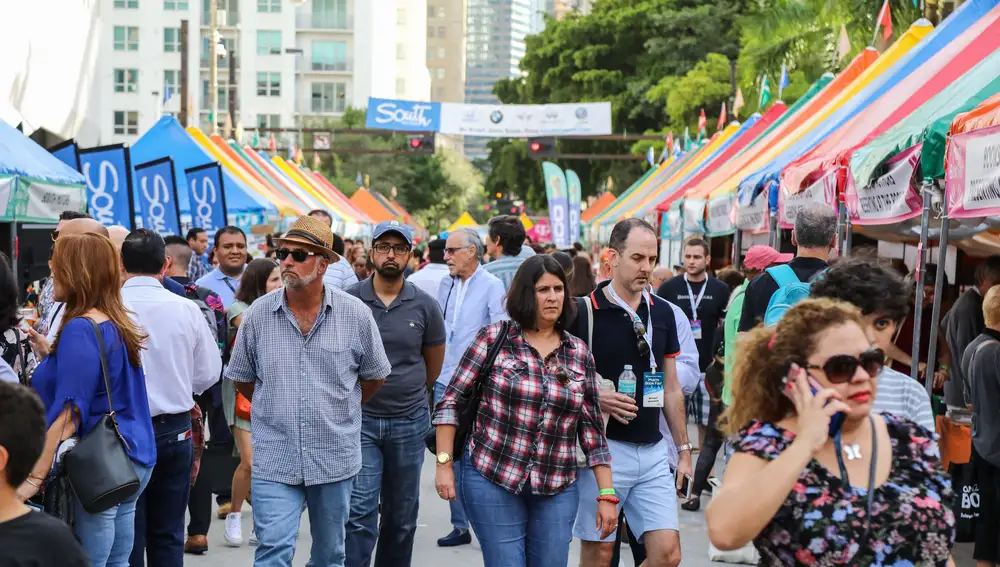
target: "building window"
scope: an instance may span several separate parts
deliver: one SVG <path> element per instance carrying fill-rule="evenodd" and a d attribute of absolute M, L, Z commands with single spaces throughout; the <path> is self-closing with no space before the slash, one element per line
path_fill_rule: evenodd
<path fill-rule="evenodd" d="M 348 29 L 347 0 L 312 0 L 312 24 L 314 28 L 327 29 Z"/>
<path fill-rule="evenodd" d="M 114 7 L 124 9 L 124 8 L 133 9 L 138 9 L 138 0 L 114 0 Z"/>
<path fill-rule="evenodd" d="M 442 59 L 442 60 L 446 58 L 446 51 L 445 47 L 438 47 L 437 49 L 437 53 L 438 59 Z"/>
<path fill-rule="evenodd" d="M 311 86 L 311 108 L 313 113 L 327 113 L 334 112 L 341 113 L 345 111 L 346 107 L 346 85 L 343 83 L 313 83 Z"/>
<path fill-rule="evenodd" d="M 396 52 L 396 56 L 397 60 L 406 60 L 406 44 L 397 44 Z"/>
<path fill-rule="evenodd" d="M 436 71 L 437 79 L 442 81 L 445 77 L 446 71 L 444 68 L 437 68 Z"/>
<path fill-rule="evenodd" d="M 435 30 L 434 26 L 428 26 L 427 28 L 427 32 L 428 38 L 434 38 L 435 36 Z"/>
<path fill-rule="evenodd" d="M 119 93 L 137 93 L 137 87 L 138 73 L 137 69 L 114 69 L 113 73 L 114 77 L 114 92 Z"/>
<path fill-rule="evenodd" d="M 257 0 L 257 9 L 258 13 L 281 13 L 281 0 Z"/>
<path fill-rule="evenodd" d="M 347 46 L 346 42 L 338 41 L 313 41 L 311 45 L 311 69 L 314 71 L 348 71 L 347 58 Z"/>
<path fill-rule="evenodd" d="M 281 89 L 281 76 L 279 72 L 257 72 L 257 95 L 262 96 L 279 97 Z"/>
<path fill-rule="evenodd" d="M 257 125 L 258 129 L 277 128 L 281 128 L 281 116 L 278 114 L 263 114 L 257 116 Z"/>
<path fill-rule="evenodd" d="M 119 135 L 138 135 L 138 111 L 114 111 L 114 134 Z"/>
<path fill-rule="evenodd" d="M 208 67 L 210 59 L 210 43 L 208 37 L 202 37 L 201 56 L 202 67 Z M 227 54 L 238 54 L 238 44 L 235 38 L 226 38 L 224 37 L 221 42 L 225 49 Z M 221 60 L 219 64 L 228 68 L 228 61 L 223 62 Z M 239 60 L 237 59 L 236 64 L 239 69 Z M 217 50 L 217 55 L 221 54 L 221 50 Z"/>
<path fill-rule="evenodd" d="M 428 6 L 427 9 L 427 18 L 432 20 L 435 16 L 436 11 L 434 7 L 432 6 Z"/>
<path fill-rule="evenodd" d="M 189 8 L 189 0 L 164 0 L 164 10 L 169 11 L 187 11 Z"/>
<path fill-rule="evenodd" d="M 164 100 L 169 100 L 171 96 L 180 92 L 180 71 L 176 70 L 165 70 L 164 73 L 163 87 L 164 91 L 163 94 Z"/>
<path fill-rule="evenodd" d="M 220 73 L 220 79 L 218 83 L 217 98 L 219 110 L 225 113 L 229 108 L 229 96 L 230 90 L 239 93 L 235 87 L 231 88 L 228 82 L 223 81 Z M 202 86 L 201 109 L 208 110 L 211 106 L 211 102 L 209 96 L 209 80 L 202 80 Z M 221 123 L 221 116 L 216 119 Z"/>
<path fill-rule="evenodd" d="M 446 36 L 446 27 L 444 26 L 438 26 L 437 29 L 437 37 L 440 38 L 445 38 Z"/>
<path fill-rule="evenodd" d="M 405 94 L 406 88 L 405 79 L 401 78 L 396 78 L 396 92 L 397 96 L 401 96 Z"/>
<path fill-rule="evenodd" d="M 113 35 L 114 35 L 113 48 L 116 51 L 138 51 L 138 27 L 132 26 L 114 26 Z"/>
<path fill-rule="evenodd" d="M 281 31 L 269 30 L 257 30 L 257 55 L 280 55 L 282 50 L 281 45 Z"/>
<path fill-rule="evenodd" d="M 181 50 L 181 34 L 179 28 L 168 28 L 164 28 L 164 32 L 163 36 L 164 40 L 164 53 L 179 53 Z"/>
<path fill-rule="evenodd" d="M 239 0 L 217 0 L 217 10 L 226 12 L 219 18 L 217 18 L 217 25 L 221 26 L 234 27 L 239 24 Z M 202 25 L 207 26 L 210 24 L 209 4 L 208 0 L 202 0 Z"/>

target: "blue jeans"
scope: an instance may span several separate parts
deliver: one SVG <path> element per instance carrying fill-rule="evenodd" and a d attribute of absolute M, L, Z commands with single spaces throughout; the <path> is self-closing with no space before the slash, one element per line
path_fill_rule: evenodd
<path fill-rule="evenodd" d="M 191 437 L 191 417 L 189 413 L 156 416 L 152 418 L 157 450 L 157 460 L 147 487 L 138 500 L 135 515 L 135 536 L 129 565 L 133 567 L 142 567 L 147 562 L 150 567 L 182 567 L 184 562 L 184 538 L 185 516 L 190 490 L 190 478 L 193 461 L 193 445 Z"/>
<path fill-rule="evenodd" d="M 472 465 L 467 455 L 463 460 L 463 481 L 462 488 L 466 509 L 482 550 L 485 567 L 547 567 L 568 565 L 573 528 L 579 503 L 579 493 L 575 482 L 553 496 L 532 495 L 528 486 L 518 496 L 484 478 Z"/>
<path fill-rule="evenodd" d="M 311 555 L 306 567 L 345 567 L 345 525 L 348 521 L 353 477 L 337 482 L 310 486 L 285 484 L 261 480 L 255 477 L 252 481 L 254 527 L 259 543 L 255 553 L 254 567 L 291 567 L 303 508 L 308 508 L 312 540 Z"/>
<path fill-rule="evenodd" d="M 462 501 L 461 478 L 462 468 L 457 461 L 453 465 L 455 480 L 456 500 L 449 502 L 451 511 L 451 522 L 454 528 L 463 529 L 468 529 L 469 525 L 463 505 Z M 436 382 L 434 386 L 434 404 L 436 406 L 443 396 L 448 384 L 440 382 Z"/>
<path fill-rule="evenodd" d="M 126 567 L 129 563 L 129 557 L 132 549 L 134 537 L 136 504 L 147 485 L 153 469 L 132 462 L 140 482 L 140 489 L 135 495 L 119 505 L 98 514 L 88 514 L 77 501 L 75 511 L 75 533 L 93 567 Z"/>
<path fill-rule="evenodd" d="M 346 567 L 369 567 L 374 550 L 376 567 L 406 567 L 410 566 L 417 519 L 420 488 L 420 475 L 426 449 L 424 439 L 430 425 L 428 407 L 422 405 L 408 416 L 396 418 L 363 417 L 361 432 L 362 470 L 355 479 L 351 498 L 350 517 L 346 529 Z"/>

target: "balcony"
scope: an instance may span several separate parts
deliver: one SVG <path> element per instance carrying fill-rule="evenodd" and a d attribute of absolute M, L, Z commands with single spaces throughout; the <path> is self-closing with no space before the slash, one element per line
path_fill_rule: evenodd
<path fill-rule="evenodd" d="M 235 28 L 239 26 L 240 20 L 240 12 L 236 10 L 227 10 L 221 9 L 217 11 L 217 26 L 220 28 Z M 210 26 L 209 12 L 207 8 L 202 10 L 201 19 L 201 26 L 206 27 Z M 207 5 L 207 0 L 205 0 L 205 4 Z"/>
<path fill-rule="evenodd" d="M 300 73 L 335 74 L 353 73 L 353 61 L 307 61 L 301 58 L 296 58 L 296 72 Z"/>
<path fill-rule="evenodd" d="M 296 27 L 300 30 L 328 31 L 353 32 L 353 16 L 318 13 L 300 13 L 296 15 Z"/>

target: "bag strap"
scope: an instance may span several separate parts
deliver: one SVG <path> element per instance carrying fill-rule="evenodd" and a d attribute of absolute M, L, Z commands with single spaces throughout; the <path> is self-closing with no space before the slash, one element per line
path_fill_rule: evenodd
<path fill-rule="evenodd" d="M 84 317 L 91 325 L 95 333 L 98 345 L 103 377 L 106 388 L 106 393 L 109 406 L 109 415 L 113 417 L 115 414 L 111 394 L 111 388 L 109 376 L 108 365 L 105 353 L 105 348 L 102 334 L 96 322 L 92 319 L 88 317 Z"/>
<path fill-rule="evenodd" d="M 594 317 L 593 306 L 590 300 L 590 297 L 583 297 L 584 301 L 588 315 L 588 327 L 587 344 L 588 348 L 592 349 L 593 339 Z"/>
<path fill-rule="evenodd" d="M 483 377 L 488 376 L 491 371 L 499 352 L 506 342 L 511 324 L 508 319 L 502 322 L 499 334 L 497 338 L 488 350 L 487 357 L 482 366 L 479 372 L 479 376 Z"/>
<path fill-rule="evenodd" d="M 12 329 L 15 335 L 15 344 L 16 348 L 15 357 L 15 363 L 20 359 L 20 366 L 17 373 L 19 381 L 22 385 L 29 385 L 29 380 L 27 374 L 27 362 L 24 350 L 25 346 L 22 343 L 20 333 L 18 327 L 13 327 Z"/>
<path fill-rule="evenodd" d="M 801 281 L 795 273 L 793 269 L 787 265 L 781 265 L 777 266 L 771 267 L 765 270 L 775 281 L 777 284 L 779 289 L 797 283 L 801 283 Z"/>

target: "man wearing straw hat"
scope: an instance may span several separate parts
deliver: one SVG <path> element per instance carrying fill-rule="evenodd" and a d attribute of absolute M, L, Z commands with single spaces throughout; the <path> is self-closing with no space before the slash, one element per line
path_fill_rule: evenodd
<path fill-rule="evenodd" d="M 333 257 L 331 228 L 318 219 L 304 215 L 275 243 L 284 287 L 255 301 L 244 315 L 226 375 L 235 382 L 239 392 L 253 401 L 252 440 L 255 457 L 252 470 L 253 518 L 259 542 L 254 563 L 256 567 L 290 567 L 303 506 L 308 507 L 313 543 L 310 564 L 343 567 L 345 560 L 345 525 L 348 520 L 353 479 L 361 469 L 360 427 L 362 419 L 361 404 L 371 398 L 391 371 L 371 309 L 358 299 L 323 283 L 323 277 Z"/>

